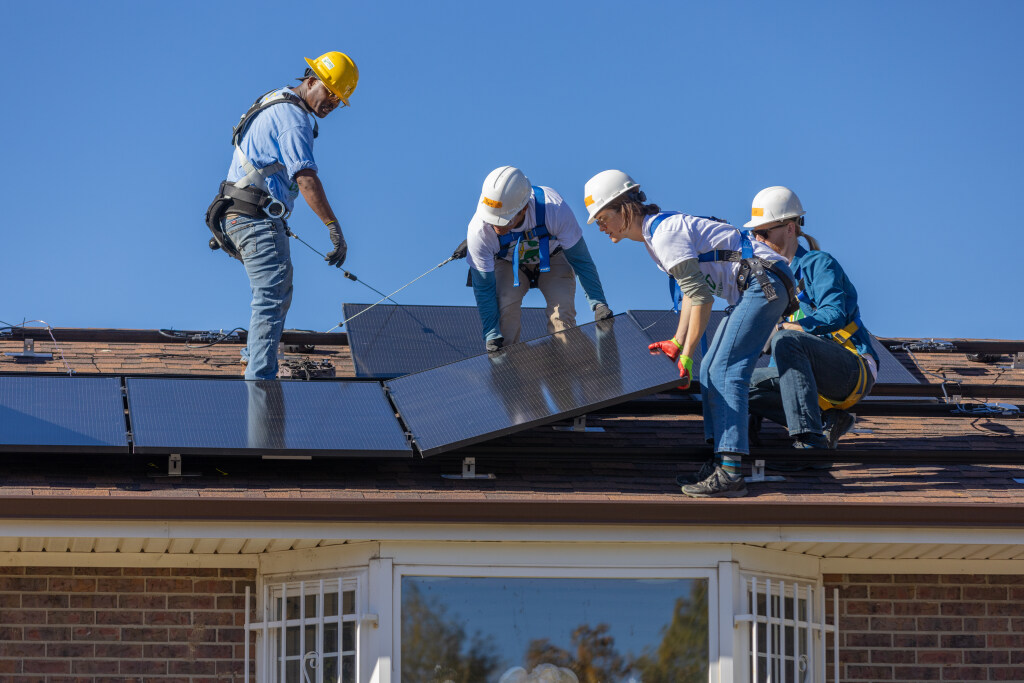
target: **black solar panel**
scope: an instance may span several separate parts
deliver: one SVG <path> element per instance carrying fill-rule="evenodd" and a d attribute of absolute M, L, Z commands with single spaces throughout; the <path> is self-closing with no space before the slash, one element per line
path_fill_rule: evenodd
<path fill-rule="evenodd" d="M 348 322 L 346 328 L 357 377 L 389 378 L 429 369 L 479 354 L 484 351 L 480 318 L 475 306 L 412 306 L 378 305 Z M 547 335 L 547 317 L 543 308 L 523 308 L 521 342 Z M 344 319 L 348 319 L 366 309 L 369 304 L 343 304 Z"/>
<path fill-rule="evenodd" d="M 83 453 L 128 451 L 128 443 L 120 380 L 116 378 L 46 377 L 0 377 L 0 451 L 71 452 Z"/>
<path fill-rule="evenodd" d="M 412 457 L 412 451 L 380 384 L 373 382 L 312 382 L 128 378 L 127 389 L 136 452 L 245 455 L 264 454 L 399 457 Z"/>
<path fill-rule="evenodd" d="M 400 414 L 423 455 L 432 455 L 611 405 L 669 388 L 679 383 L 677 366 L 663 356 L 652 356 L 646 348 L 650 341 L 632 318 L 622 315 L 599 323 L 590 323 L 564 332 L 512 346 L 494 354 L 484 354 L 430 370 L 393 379 L 385 383 Z"/>
<path fill-rule="evenodd" d="M 653 342 L 672 338 L 675 333 L 678 322 L 679 314 L 671 311 L 639 310 L 627 311 L 648 334 Z M 920 383 L 876 338 L 872 337 L 872 345 L 880 360 L 877 383 L 912 384 Z M 713 311 L 705 334 L 708 344 L 712 340 L 718 326 L 725 316 L 725 311 Z M 694 376 L 699 377 L 698 371 L 702 354 L 698 353 L 694 359 Z M 756 367 L 764 367 L 769 365 L 769 356 L 760 356 Z"/>

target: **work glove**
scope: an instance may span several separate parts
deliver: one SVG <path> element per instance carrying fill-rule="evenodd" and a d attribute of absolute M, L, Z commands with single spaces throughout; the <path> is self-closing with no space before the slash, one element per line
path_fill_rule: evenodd
<path fill-rule="evenodd" d="M 655 355 L 660 352 L 669 357 L 672 361 L 676 361 L 679 357 L 681 350 L 681 344 L 673 337 L 672 339 L 651 344 L 648 346 L 650 353 Z"/>
<path fill-rule="evenodd" d="M 599 303 L 594 309 L 594 317 L 595 321 L 601 321 L 612 317 L 613 313 L 606 303 Z"/>
<path fill-rule="evenodd" d="M 347 244 L 342 234 L 339 224 L 335 220 L 327 226 L 334 249 L 325 256 L 325 259 L 329 265 L 341 268 L 347 256 Z"/>
<path fill-rule="evenodd" d="M 451 259 L 462 259 L 466 257 L 468 253 L 468 240 L 463 240 L 461 244 L 456 248 L 452 254 Z"/>
<path fill-rule="evenodd" d="M 486 340 L 486 351 L 490 353 L 491 352 L 496 352 L 503 348 L 504 341 L 503 337 L 499 337 L 495 338 Z"/>
<path fill-rule="evenodd" d="M 689 388 L 692 378 L 692 373 L 693 361 L 691 357 L 683 355 L 678 358 L 678 366 L 680 370 L 680 376 L 682 381 L 678 388 L 682 390 L 685 390 Z"/>

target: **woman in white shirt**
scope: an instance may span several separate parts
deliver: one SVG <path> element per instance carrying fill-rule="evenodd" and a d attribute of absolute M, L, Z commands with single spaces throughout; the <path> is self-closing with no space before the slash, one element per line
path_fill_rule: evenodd
<path fill-rule="evenodd" d="M 683 294 L 677 331 L 672 339 L 649 345 L 652 353 L 664 353 L 678 363 L 684 389 L 691 380 L 694 353 L 707 326 L 714 297 L 724 298 L 728 305 L 727 314 L 702 360 L 700 371 L 705 437 L 714 443 L 715 458 L 702 469 L 695 483 L 681 487 L 684 494 L 693 497 L 743 497 L 747 491 L 740 470 L 743 455 L 748 453 L 748 405 L 749 383 L 757 358 L 777 321 L 796 305 L 793 275 L 782 257 L 764 244 L 753 242 L 733 226 L 719 221 L 675 212 L 662 212 L 657 205 L 649 204 L 639 185 L 623 171 L 607 170 L 591 178 L 585 185 L 585 199 L 590 223 L 594 223 L 616 243 L 624 239 L 643 242 L 658 267 L 676 279 Z"/>

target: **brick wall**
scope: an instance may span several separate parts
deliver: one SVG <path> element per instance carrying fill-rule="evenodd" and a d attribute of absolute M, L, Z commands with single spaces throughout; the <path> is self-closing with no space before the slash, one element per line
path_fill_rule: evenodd
<path fill-rule="evenodd" d="M 839 587 L 840 673 L 842 681 L 898 681 L 905 683 L 920 681 L 1024 681 L 1024 576 L 970 575 L 852 575 L 826 575 L 824 579 L 830 595 L 832 587 Z"/>
<path fill-rule="evenodd" d="M 106 568 L 0 567 L 0 678 L 4 683 L 76 681 L 87 683 L 142 681 L 223 682 L 242 681 L 244 636 L 244 587 L 254 585 L 255 571 L 246 569 Z"/>

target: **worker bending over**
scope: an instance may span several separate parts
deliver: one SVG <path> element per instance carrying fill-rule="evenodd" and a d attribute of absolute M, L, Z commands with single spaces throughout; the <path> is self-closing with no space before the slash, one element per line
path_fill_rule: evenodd
<path fill-rule="evenodd" d="M 251 315 L 247 347 L 241 351 L 247 379 L 276 379 L 278 368 L 277 351 L 292 296 L 292 268 L 286 220 L 299 193 L 328 229 L 333 248 L 325 257 L 329 265 L 342 266 L 348 248 L 318 175 L 318 168 L 313 155 L 313 142 L 318 133 L 318 125 L 309 115 L 323 119 L 340 105 L 347 106 L 358 81 L 358 71 L 352 60 L 341 52 L 329 52 L 314 60 L 305 59 L 309 66 L 297 86 L 276 89 L 258 98 L 233 131 L 234 154 L 226 178 L 206 216 L 217 245 L 244 263 L 252 291 Z"/>
<path fill-rule="evenodd" d="M 750 385 L 750 410 L 752 415 L 767 418 L 787 427 L 798 449 L 834 449 L 838 440 L 853 425 L 853 417 L 846 411 L 870 391 L 877 377 L 878 358 L 872 347 L 870 334 L 860 318 L 857 291 L 839 263 L 831 254 L 820 250 L 817 241 L 802 230 L 805 212 L 798 197 L 786 187 L 774 186 L 761 191 L 753 198 L 751 219 L 744 227 L 750 228 L 757 241 L 766 245 L 785 258 L 797 278 L 799 309 L 778 325 L 771 342 L 772 366 L 755 370 Z M 810 251 L 798 243 L 801 236 L 807 241 Z M 780 462 L 776 469 L 794 469 Z M 810 466 L 829 467 L 828 462 Z"/>
<path fill-rule="evenodd" d="M 482 324 L 482 331 L 486 349 L 491 352 L 520 341 L 522 300 L 531 287 L 537 286 L 545 297 L 549 334 L 575 326 L 575 279 L 578 275 L 596 321 L 613 316 L 605 297 L 598 273 L 573 212 L 557 192 L 546 186 L 533 186 L 522 171 L 512 166 L 503 166 L 492 171 L 485 179 L 477 210 L 468 227 L 467 244 L 471 281 Z"/>
<path fill-rule="evenodd" d="M 708 323 L 715 295 L 730 304 L 701 363 L 700 376 L 705 437 L 714 444 L 715 456 L 698 474 L 697 479 L 681 488 L 690 497 L 741 497 L 748 493 L 740 470 L 742 456 L 748 452 L 748 386 L 756 361 L 777 320 L 795 307 L 794 279 L 782 257 L 763 244 L 753 242 L 734 227 L 721 221 L 674 212 L 663 212 L 656 204 L 649 204 L 639 185 L 628 174 L 612 169 L 594 176 L 585 184 L 584 195 L 590 218 L 615 244 L 625 239 L 642 242 L 659 268 L 676 279 L 683 295 L 676 335 L 671 339 L 649 345 L 651 353 L 664 353 L 678 364 L 683 388 L 690 385 L 694 353 Z"/>

